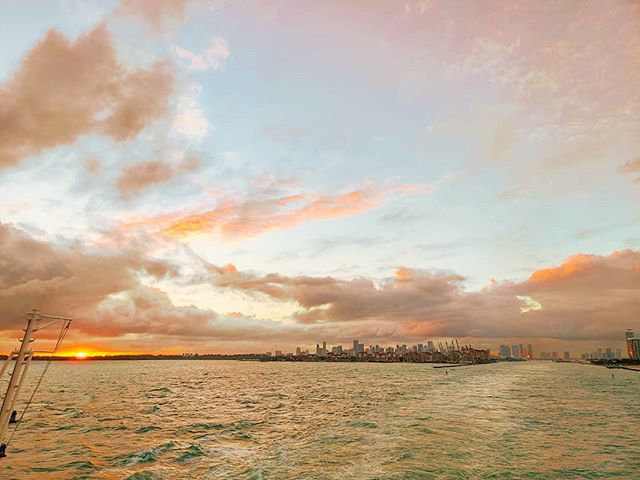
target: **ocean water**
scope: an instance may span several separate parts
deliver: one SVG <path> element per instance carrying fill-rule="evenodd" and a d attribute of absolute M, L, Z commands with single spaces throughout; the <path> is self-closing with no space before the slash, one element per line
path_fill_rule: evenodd
<path fill-rule="evenodd" d="M 273 363 L 218 361 L 55 362 L 0 464 L 1 480 L 58 479 L 376 479 L 541 479 L 640 478 L 640 373 L 576 364 L 541 362 L 506 363 L 449 369 L 448 374 L 427 364 L 307 363 Z M 29 376 L 32 382 L 44 364 L 35 363 Z"/>

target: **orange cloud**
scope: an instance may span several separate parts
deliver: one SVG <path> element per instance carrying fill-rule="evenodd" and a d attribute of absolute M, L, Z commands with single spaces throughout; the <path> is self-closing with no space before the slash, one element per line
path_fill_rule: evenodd
<path fill-rule="evenodd" d="M 238 240 L 257 236 L 270 231 L 292 228 L 306 222 L 342 218 L 362 214 L 380 207 L 395 196 L 426 195 L 433 193 L 435 187 L 428 188 L 424 185 L 415 185 L 410 189 L 408 185 L 383 189 L 369 185 L 337 195 L 318 193 L 287 193 L 282 191 L 281 187 L 292 186 L 292 181 L 283 182 L 272 179 L 264 185 L 254 184 L 255 191 L 248 197 L 230 195 L 223 197 L 213 209 L 195 213 L 174 212 L 125 224 L 124 229 L 148 229 L 157 231 L 169 237 L 177 239 L 200 234 L 213 233 L 226 240 Z"/>
<path fill-rule="evenodd" d="M 401 267 L 397 269 L 396 274 L 396 279 L 399 280 L 407 280 L 412 278 L 413 274 L 412 270 L 405 267 Z"/>
<path fill-rule="evenodd" d="M 173 86 L 173 76 L 167 63 L 159 62 L 146 69 L 127 69 L 119 63 L 111 38 L 105 26 L 101 25 L 71 42 L 56 30 L 52 30 L 25 56 L 19 69 L 8 82 L 0 86 L 0 168 L 19 163 L 22 158 L 39 153 L 48 148 L 73 143 L 79 136 L 89 134 L 102 134 L 118 141 L 126 140 L 136 135 L 152 121 L 165 113 Z"/>
<path fill-rule="evenodd" d="M 372 191 L 357 190 L 335 197 L 316 195 L 296 195 L 236 202 L 230 199 L 225 200 L 215 209 L 185 217 L 165 227 L 163 233 L 172 237 L 179 238 L 190 235 L 214 232 L 229 240 L 256 236 L 269 231 L 290 228 L 307 221 L 337 218 L 363 213 L 378 206 L 382 199 L 380 195 Z"/>
<path fill-rule="evenodd" d="M 557 267 L 542 269 L 533 272 L 530 276 L 530 281 L 537 282 L 559 280 L 565 279 L 580 273 L 585 270 L 593 259 L 590 255 L 579 254 L 571 257 L 561 265 Z"/>

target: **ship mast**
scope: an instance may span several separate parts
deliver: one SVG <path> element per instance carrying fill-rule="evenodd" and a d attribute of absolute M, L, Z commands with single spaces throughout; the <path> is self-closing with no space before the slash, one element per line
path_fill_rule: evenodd
<path fill-rule="evenodd" d="M 61 322 L 60 333 L 53 351 L 36 353 L 49 353 L 53 356 L 57 351 L 70 326 L 71 318 L 43 314 L 36 310 L 26 313 L 27 327 L 23 330 L 24 334 L 19 349 L 11 351 L 0 371 L 0 380 L 3 376 L 13 359 L 15 363 L 0 410 L 0 457 L 6 457 L 6 448 L 18 427 L 38 388 L 47 371 L 51 361 L 50 357 L 21 415 L 17 419 L 17 412 L 13 409 L 23 385 L 35 351 L 31 349 L 31 343 L 36 339 L 32 336 L 38 331 Z M 9 436 L 10 424 L 15 424 L 13 431 Z M 41 323 L 43 319 L 52 321 L 44 325 Z"/>

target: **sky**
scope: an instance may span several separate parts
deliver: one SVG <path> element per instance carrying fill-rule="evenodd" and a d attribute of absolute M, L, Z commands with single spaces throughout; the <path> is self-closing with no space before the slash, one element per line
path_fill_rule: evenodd
<path fill-rule="evenodd" d="M 598 347 L 622 348 L 625 328 L 640 330 L 640 3 L 631 1 L 442 2 L 438 1 L 172 0 L 6 0 L 0 22 L 0 337 L 0 350 L 9 351 L 29 309 L 75 317 L 65 352 L 241 353 L 312 348 L 318 343 L 408 344 L 453 338 L 496 351 L 500 343 L 533 343 L 537 350 L 589 352 Z"/>

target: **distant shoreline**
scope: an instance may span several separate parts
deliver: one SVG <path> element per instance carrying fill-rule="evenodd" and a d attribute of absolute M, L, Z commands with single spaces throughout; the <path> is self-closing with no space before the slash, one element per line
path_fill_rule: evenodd
<path fill-rule="evenodd" d="M 618 359 L 616 360 L 595 360 L 588 363 L 592 365 L 604 367 L 610 369 L 622 369 L 631 371 L 640 372 L 640 360 L 630 359 Z"/>
<path fill-rule="evenodd" d="M 118 361 L 135 360 L 226 360 L 249 361 L 260 361 L 266 356 L 259 354 L 232 354 L 228 355 L 220 354 L 207 354 L 203 355 L 117 355 L 95 356 L 88 356 L 80 358 L 75 356 L 38 356 L 33 358 L 33 361 L 68 361 L 75 362 L 98 361 L 107 361 L 114 360 Z M 6 360 L 7 355 L 0 355 L 0 360 Z"/>
<path fill-rule="evenodd" d="M 204 360 L 211 361 L 246 361 L 300 363 L 421 363 L 430 364 L 437 368 L 452 368 L 465 366 L 502 363 L 510 363 L 512 362 L 496 359 L 472 363 L 424 362 L 398 360 L 394 361 L 375 361 L 359 359 L 355 357 L 344 358 L 339 360 L 334 359 L 330 360 L 317 358 L 306 360 L 292 359 L 269 356 L 264 354 L 221 354 L 167 355 L 136 354 L 132 355 L 111 355 L 78 357 L 74 356 L 35 356 L 32 361 L 76 362 L 80 363 L 90 361 L 143 361 L 147 360 L 174 361 L 200 361 Z M 640 362 L 624 359 L 622 361 L 606 362 L 601 361 L 589 362 L 566 362 L 604 367 L 610 369 L 622 369 L 631 371 L 640 372 Z M 0 355 L 0 360 L 6 360 L 7 355 Z"/>
<path fill-rule="evenodd" d="M 495 360 L 481 361 L 469 363 L 431 362 L 418 362 L 407 360 L 383 361 L 377 361 L 365 360 L 354 357 L 335 359 L 323 359 L 317 358 L 306 360 L 292 359 L 269 356 L 262 354 L 206 354 L 202 355 L 124 355 L 102 356 L 88 356 L 80 358 L 75 356 L 42 356 L 34 357 L 32 361 L 77 362 L 79 363 L 91 361 L 142 361 L 146 360 L 177 361 L 181 360 L 190 361 L 200 361 L 204 360 L 213 361 L 222 361 L 226 360 L 239 361 L 252 361 L 286 363 L 422 363 L 434 365 L 435 368 L 449 368 L 466 366 L 499 363 Z M 0 360 L 6 360 L 7 355 L 0 355 Z"/>

